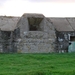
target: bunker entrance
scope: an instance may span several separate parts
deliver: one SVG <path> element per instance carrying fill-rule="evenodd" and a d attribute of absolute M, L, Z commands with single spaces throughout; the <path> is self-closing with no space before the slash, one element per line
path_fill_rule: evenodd
<path fill-rule="evenodd" d="M 42 18 L 29 17 L 28 19 L 29 27 L 29 31 L 41 31 L 41 25 L 40 25 L 42 20 L 44 19 Z"/>
<path fill-rule="evenodd" d="M 11 31 L 1 31 L 2 44 L 2 48 L 4 53 L 12 53 L 17 51 L 17 46 L 16 48 L 15 43 L 14 39 L 15 41 L 14 37 L 14 33 Z"/>

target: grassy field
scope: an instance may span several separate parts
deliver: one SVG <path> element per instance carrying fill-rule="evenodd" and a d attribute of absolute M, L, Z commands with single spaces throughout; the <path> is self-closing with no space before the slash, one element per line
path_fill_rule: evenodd
<path fill-rule="evenodd" d="M 70 54 L 66 53 L 68 54 L 0 54 L 0 75 L 75 75 L 75 53 L 68 53 Z"/>

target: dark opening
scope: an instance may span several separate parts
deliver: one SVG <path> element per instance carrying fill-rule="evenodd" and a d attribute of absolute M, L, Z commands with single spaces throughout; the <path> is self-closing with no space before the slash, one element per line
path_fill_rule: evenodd
<path fill-rule="evenodd" d="M 17 51 L 15 44 L 15 43 L 14 39 L 15 41 L 14 32 L 8 31 L 1 31 L 2 44 L 3 52 L 6 53 L 12 53 Z"/>
<path fill-rule="evenodd" d="M 75 41 L 75 36 L 70 36 L 70 41 Z"/>
<path fill-rule="evenodd" d="M 41 22 L 43 18 L 39 18 L 29 17 L 28 19 L 29 27 L 29 31 L 40 31 L 41 30 L 40 25 Z"/>

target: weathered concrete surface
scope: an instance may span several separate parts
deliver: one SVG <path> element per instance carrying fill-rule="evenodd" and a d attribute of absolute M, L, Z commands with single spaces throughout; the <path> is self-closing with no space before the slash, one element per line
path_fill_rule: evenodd
<path fill-rule="evenodd" d="M 20 52 L 25 53 L 44 53 L 55 52 L 55 43 L 54 45 L 56 38 L 54 26 L 42 15 L 40 14 L 24 14 L 21 18 L 19 22 L 18 23 L 18 24 L 20 28 L 20 35 L 21 39 L 20 37 L 17 47 L 19 54 Z M 29 28 L 29 24 L 32 25 L 32 24 L 36 25 L 40 24 L 39 25 L 38 29 L 36 30 L 30 30 Z M 29 23 L 30 21 L 28 21 L 28 18 L 32 19 L 31 20 L 31 23 Z M 37 19 L 43 19 L 39 22 L 41 23 L 36 22 L 39 20 Z M 36 19 L 34 22 L 34 17 Z"/>
<path fill-rule="evenodd" d="M 26 39 L 22 40 L 19 46 L 18 45 L 19 49 L 18 47 L 18 52 L 27 53 L 47 53 L 54 52 L 53 49 L 54 49 L 54 45 L 52 45 L 54 40 L 53 41 L 49 39 L 27 39 L 25 40 Z"/>
<path fill-rule="evenodd" d="M 14 31 L 17 27 L 17 22 L 18 22 L 20 17 L 14 17 L 8 16 L 10 17 L 4 16 L 0 16 L 0 30 L 5 31 Z"/>

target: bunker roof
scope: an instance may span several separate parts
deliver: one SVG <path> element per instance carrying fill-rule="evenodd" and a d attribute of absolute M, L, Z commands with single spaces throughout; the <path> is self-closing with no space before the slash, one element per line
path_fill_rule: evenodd
<path fill-rule="evenodd" d="M 69 17 L 71 18 L 56 18 L 52 17 L 54 18 L 48 18 L 49 21 L 50 19 L 50 21 L 55 27 L 57 31 L 75 31 L 75 18 Z"/>
<path fill-rule="evenodd" d="M 38 18 L 42 18 L 46 17 L 42 14 L 30 13 L 25 13 L 25 15 L 24 13 L 20 19 L 20 17 L 16 17 L 8 16 L 9 17 L 5 16 L 0 16 L 0 30 L 5 31 L 13 31 L 17 28 L 18 28 L 19 25 L 17 24 L 22 17 L 27 17 L 25 18 L 31 17 Z M 61 18 L 55 17 L 57 18 L 53 17 L 47 17 L 47 20 L 51 22 L 53 24 L 57 31 L 75 31 L 75 18 L 72 17 L 68 18 L 70 17 L 66 18 Z"/>
<path fill-rule="evenodd" d="M 0 16 L 0 30 L 5 31 L 14 31 L 17 27 L 17 22 L 19 21 L 19 17 L 14 17 L 10 16 L 6 17 L 8 16 Z"/>

